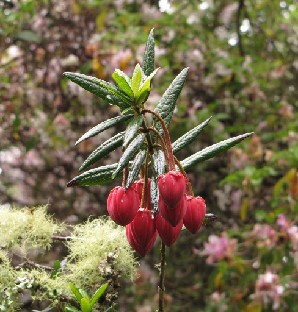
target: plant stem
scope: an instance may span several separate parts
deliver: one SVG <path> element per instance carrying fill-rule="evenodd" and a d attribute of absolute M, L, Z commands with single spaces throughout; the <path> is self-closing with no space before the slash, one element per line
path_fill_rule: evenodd
<path fill-rule="evenodd" d="M 142 194 L 140 206 L 142 208 L 148 208 L 148 174 L 148 152 L 146 155 L 144 173 L 144 182 L 142 190 Z"/>
<path fill-rule="evenodd" d="M 164 286 L 165 268 L 165 245 L 162 241 L 161 246 L 161 257 L 160 270 L 159 283 L 158 287 L 159 303 L 159 307 L 158 312 L 164 312 L 164 293 L 165 289 Z"/>
<path fill-rule="evenodd" d="M 175 170 L 175 164 L 172 147 L 171 141 L 170 137 L 169 132 L 165 123 L 162 117 L 157 113 L 153 111 L 148 109 L 144 109 L 145 110 L 142 110 L 143 115 L 145 113 L 150 113 L 154 115 L 159 121 L 161 124 L 162 128 L 164 132 L 164 136 L 165 142 L 167 148 L 169 161 L 169 170 Z"/>

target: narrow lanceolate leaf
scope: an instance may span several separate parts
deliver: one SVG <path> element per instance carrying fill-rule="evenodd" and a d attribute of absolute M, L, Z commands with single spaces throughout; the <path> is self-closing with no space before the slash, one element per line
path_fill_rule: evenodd
<path fill-rule="evenodd" d="M 159 195 L 158 186 L 156 180 L 156 178 L 152 178 L 151 180 L 150 187 L 150 191 L 151 205 L 155 214 L 158 212 L 158 203 Z"/>
<path fill-rule="evenodd" d="M 124 122 L 132 118 L 133 118 L 133 114 L 127 114 L 129 115 L 118 116 L 114 118 L 109 119 L 97 125 L 92 128 L 81 137 L 75 144 L 76 145 L 87 139 L 92 137 L 100 133 L 109 128 L 118 124 L 122 122 Z"/>
<path fill-rule="evenodd" d="M 129 171 L 129 172 L 126 184 L 126 189 L 128 189 L 137 178 L 138 178 L 141 167 L 145 159 L 146 155 L 146 151 L 145 150 L 141 150 L 136 156 Z"/>
<path fill-rule="evenodd" d="M 69 187 L 78 185 L 83 186 L 102 185 L 110 182 L 114 180 L 112 176 L 113 172 L 114 172 L 118 165 L 117 163 L 111 165 L 103 166 L 93 169 L 89 170 L 78 176 L 72 179 L 67 185 Z M 122 173 L 121 172 L 115 177 L 117 178 L 121 177 Z"/>
<path fill-rule="evenodd" d="M 64 76 L 80 86 L 86 90 L 92 93 L 110 103 L 119 106 L 122 110 L 131 106 L 131 101 L 127 95 L 122 91 L 118 89 L 113 85 L 105 81 L 96 78 L 82 74 L 76 73 L 67 72 L 63 73 L 63 77 Z"/>
<path fill-rule="evenodd" d="M 212 116 L 205 121 L 191 130 L 186 133 L 178 139 L 172 144 L 173 152 L 176 153 L 181 150 L 186 146 L 193 142 L 199 134 L 209 122 L 212 117 Z"/>
<path fill-rule="evenodd" d="M 128 146 L 126 150 L 124 152 L 122 156 L 119 161 L 117 169 L 114 171 L 113 176 L 114 177 L 118 175 L 119 173 L 137 153 L 142 145 L 144 141 L 145 137 L 144 134 L 139 134 Z"/>
<path fill-rule="evenodd" d="M 84 297 L 85 298 L 82 298 L 80 303 L 81 311 L 84 312 L 91 312 L 92 310 L 90 303 L 88 298 Z"/>
<path fill-rule="evenodd" d="M 154 44 L 155 46 L 154 37 L 154 29 L 151 29 L 148 38 L 145 48 L 144 56 L 143 61 L 143 65 L 142 67 L 145 74 L 145 75 L 149 76 L 154 70 Z"/>
<path fill-rule="evenodd" d="M 106 283 L 102 285 L 95 293 L 92 297 L 91 302 L 90 301 L 91 308 L 96 304 L 98 300 L 102 297 L 106 290 L 108 286 L 108 283 Z"/>
<path fill-rule="evenodd" d="M 69 286 L 71 290 L 75 296 L 78 302 L 80 302 L 80 301 L 82 298 L 83 297 L 79 291 L 79 289 L 72 283 L 70 283 Z"/>
<path fill-rule="evenodd" d="M 143 120 L 143 115 L 139 115 L 130 121 L 126 129 L 123 142 L 123 146 L 125 147 L 133 140 L 136 135 L 144 119 Z"/>
<path fill-rule="evenodd" d="M 119 69 L 116 69 L 112 76 L 114 80 L 117 84 L 120 89 L 132 99 L 133 99 L 134 95 L 130 85 L 129 77 Z"/>
<path fill-rule="evenodd" d="M 170 122 L 175 108 L 176 101 L 180 94 L 186 79 L 189 68 L 184 68 L 180 73 L 172 82 L 161 98 L 154 111 L 161 115 L 161 116 L 165 121 L 168 126 Z M 158 122 L 157 126 L 158 130 L 162 132 L 161 127 Z"/>
<path fill-rule="evenodd" d="M 239 143 L 244 139 L 252 135 L 254 133 L 245 133 L 247 134 L 240 135 L 220 142 L 216 144 L 210 146 L 188 157 L 181 162 L 181 164 L 184 168 L 186 170 L 192 167 L 197 164 L 213 157 L 219 153 L 228 149 Z"/>
<path fill-rule="evenodd" d="M 95 150 L 94 150 L 84 162 L 79 169 L 79 171 L 81 171 L 85 169 L 113 151 L 122 144 L 124 132 L 121 132 L 106 141 L 102 144 Z"/>
<path fill-rule="evenodd" d="M 153 153 L 152 158 L 153 169 L 157 177 L 161 175 L 165 172 L 166 161 L 165 159 L 164 152 L 161 150 L 157 150 Z"/>
<path fill-rule="evenodd" d="M 131 87 L 133 91 L 134 95 L 137 95 L 139 89 L 142 82 L 142 78 L 143 74 L 141 68 L 139 64 L 138 63 L 135 67 L 132 78 L 131 83 Z"/>

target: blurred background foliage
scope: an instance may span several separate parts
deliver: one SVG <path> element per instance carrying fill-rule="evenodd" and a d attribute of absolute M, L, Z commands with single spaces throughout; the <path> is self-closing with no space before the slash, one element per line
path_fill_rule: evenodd
<path fill-rule="evenodd" d="M 166 286 L 168 311 L 297 311 L 298 237 L 297 219 L 298 205 L 297 81 L 298 77 L 298 6 L 296 1 L 258 0 L 155 1 L 127 0 L 112 1 L 106 0 L 1 0 L 0 5 L 0 200 L 1 204 L 25 206 L 49 204 L 50 212 L 69 224 L 84 221 L 89 216 L 106 215 L 106 198 L 111 186 L 66 189 L 66 183 L 75 175 L 84 158 L 99 144 L 110 136 L 112 130 L 74 148 L 75 140 L 87 130 L 101 121 L 118 113 L 117 108 L 106 104 L 60 76 L 65 71 L 75 71 L 110 80 L 115 67 L 130 73 L 137 62 L 141 61 L 147 36 L 151 28 L 156 28 L 156 66 L 162 67 L 153 83 L 154 88 L 149 98 L 149 106 L 154 106 L 175 75 L 184 67 L 189 66 L 190 72 L 170 128 L 172 140 L 213 114 L 213 119 L 195 144 L 178 155 L 180 159 L 193 152 L 226 138 L 254 130 L 254 137 L 220 156 L 197 166 L 190 174 L 195 193 L 206 198 L 208 211 L 218 215 L 218 221 L 206 227 L 195 237 L 185 231 L 168 253 Z M 158 261 L 158 247 L 141 262 L 138 279 L 133 285 L 128 282 L 121 290 L 119 311 L 152 312 L 156 306 L 155 296 L 158 273 L 153 264 Z M 104 160 L 103 164 L 114 163 L 120 157 L 121 150 Z"/>

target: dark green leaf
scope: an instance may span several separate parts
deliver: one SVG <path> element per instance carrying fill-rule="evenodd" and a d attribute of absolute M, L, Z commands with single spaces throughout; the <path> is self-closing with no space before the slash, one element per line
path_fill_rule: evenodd
<path fill-rule="evenodd" d="M 204 225 L 207 225 L 215 221 L 216 219 L 217 221 L 217 216 L 211 213 L 207 213 L 205 216 L 204 221 Z"/>
<path fill-rule="evenodd" d="M 151 205 L 153 210 L 155 214 L 158 212 L 158 204 L 159 194 L 157 182 L 155 177 L 152 177 L 150 185 L 150 193 Z"/>
<path fill-rule="evenodd" d="M 78 176 L 72 179 L 67 185 L 68 187 L 78 185 L 83 186 L 102 185 L 110 182 L 114 180 L 112 176 L 113 172 L 114 172 L 118 165 L 119 164 L 113 164 L 111 165 L 103 166 L 93 169 L 89 170 Z M 117 176 L 116 178 L 121 177 L 122 173 L 120 172 Z"/>
<path fill-rule="evenodd" d="M 79 290 L 74 284 L 70 283 L 69 286 L 71 290 L 75 296 L 78 302 L 80 302 L 83 296 L 81 294 Z"/>
<path fill-rule="evenodd" d="M 124 152 L 120 160 L 119 161 L 118 166 L 114 173 L 113 172 L 113 177 L 120 173 L 120 172 L 136 154 L 139 150 L 143 143 L 145 138 L 144 134 L 139 134 L 128 146 L 126 150 Z"/>
<path fill-rule="evenodd" d="M 105 81 L 89 76 L 82 74 L 76 73 L 66 72 L 62 74 L 64 76 L 80 86 L 86 90 L 92 93 L 110 103 L 119 106 L 122 110 L 127 108 L 131 106 L 131 101 L 127 95 L 122 91 L 118 89 L 113 85 Z"/>
<path fill-rule="evenodd" d="M 88 298 L 85 297 L 81 299 L 80 305 L 82 312 L 91 312 L 92 310 L 90 303 Z"/>
<path fill-rule="evenodd" d="M 247 134 L 240 135 L 236 137 L 227 139 L 216 144 L 210 146 L 188 157 L 181 162 L 181 163 L 185 170 L 186 170 L 192 167 L 197 164 L 213 157 L 219 153 L 223 151 L 227 150 L 240 142 L 244 139 L 252 135 L 254 133 L 245 133 Z"/>
<path fill-rule="evenodd" d="M 143 63 L 143 65 L 142 67 L 145 74 L 145 75 L 149 76 L 154 70 L 154 44 L 155 46 L 154 39 L 154 29 L 151 29 L 148 38 L 145 48 Z"/>
<path fill-rule="evenodd" d="M 122 122 L 124 122 L 132 118 L 134 116 L 131 114 L 128 115 L 118 116 L 117 117 L 106 120 L 95 126 L 85 133 L 75 144 L 76 145 L 87 139 L 92 137 L 100 133 L 109 128 L 118 124 Z"/>
<path fill-rule="evenodd" d="M 181 150 L 186 146 L 193 142 L 199 134 L 209 122 L 212 117 L 210 117 L 205 121 L 191 130 L 186 133 L 178 139 L 172 144 L 174 154 Z"/>
<path fill-rule="evenodd" d="M 126 184 L 126 189 L 128 189 L 131 185 L 138 177 L 141 167 L 145 159 L 146 155 L 146 151 L 144 150 L 143 150 L 139 152 L 135 158 L 133 163 L 129 171 L 129 172 Z"/>
<path fill-rule="evenodd" d="M 102 296 L 105 292 L 108 286 L 108 283 L 106 283 L 102 285 L 95 293 L 92 298 L 90 303 L 91 307 L 91 309 L 94 305 Z"/>
<path fill-rule="evenodd" d="M 184 68 L 180 73 L 172 82 L 171 84 L 165 92 L 156 107 L 154 111 L 161 115 L 161 116 L 165 121 L 168 126 L 170 122 L 173 112 L 175 108 L 176 101 L 180 94 L 186 79 L 189 68 Z M 157 124 L 156 128 L 161 132 L 162 132 L 161 125 Z"/>
<path fill-rule="evenodd" d="M 143 115 L 139 115 L 130 121 L 126 129 L 123 142 L 123 146 L 126 147 L 136 135 L 144 119 L 143 120 Z"/>
<path fill-rule="evenodd" d="M 124 132 L 121 132 L 109 139 L 103 143 L 95 150 L 94 150 L 84 162 L 79 169 L 79 171 L 81 171 L 85 169 L 113 151 L 122 144 Z"/>
<path fill-rule="evenodd" d="M 114 80 L 117 84 L 120 89 L 131 98 L 133 99 L 134 95 L 134 94 L 130 86 L 129 79 L 129 77 L 119 69 L 116 69 L 112 76 Z"/>
<path fill-rule="evenodd" d="M 164 173 L 165 171 L 166 162 L 164 152 L 161 150 L 157 150 L 153 153 L 152 158 L 153 168 L 155 173 L 157 177 Z"/>

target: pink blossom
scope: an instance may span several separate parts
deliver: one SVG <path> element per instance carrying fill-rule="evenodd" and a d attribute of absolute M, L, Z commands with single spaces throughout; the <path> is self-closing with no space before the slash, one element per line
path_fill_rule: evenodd
<path fill-rule="evenodd" d="M 202 253 L 204 255 L 208 255 L 207 261 L 208 265 L 219 261 L 225 258 L 232 256 L 232 254 L 236 251 L 237 245 L 237 241 L 234 239 L 229 239 L 226 233 L 224 233 L 220 236 L 212 235 L 209 236 L 208 241 L 204 246 L 204 249 Z"/>
<path fill-rule="evenodd" d="M 254 228 L 252 232 L 252 236 L 256 238 L 258 242 L 257 243 L 258 247 L 265 247 L 270 248 L 274 247 L 277 240 L 277 236 L 276 232 L 271 226 L 267 224 L 263 225 L 259 224 L 255 224 Z"/>
<path fill-rule="evenodd" d="M 288 228 L 287 232 L 292 243 L 294 251 L 298 251 L 298 227 L 295 225 L 294 225 L 289 228 Z"/>
<path fill-rule="evenodd" d="M 273 307 L 272 305 L 273 310 L 279 309 L 280 305 L 282 296 L 284 292 L 284 288 L 279 282 L 279 278 L 277 274 L 275 274 L 268 270 L 265 274 L 260 274 L 256 282 L 255 288 L 255 292 L 252 297 L 255 300 L 260 302 L 265 306 L 266 306 L 271 302 L 273 303 Z"/>
<path fill-rule="evenodd" d="M 288 231 L 288 230 L 291 225 L 291 223 L 287 219 L 284 214 L 280 214 L 277 219 L 276 223 L 279 227 L 280 225 L 281 230 L 285 232 Z"/>
<path fill-rule="evenodd" d="M 111 67 L 114 68 L 119 68 L 124 71 L 128 70 L 127 69 L 127 66 L 130 61 L 132 57 L 132 53 L 130 49 L 126 49 L 126 50 L 121 51 L 114 55 L 111 59 Z"/>

